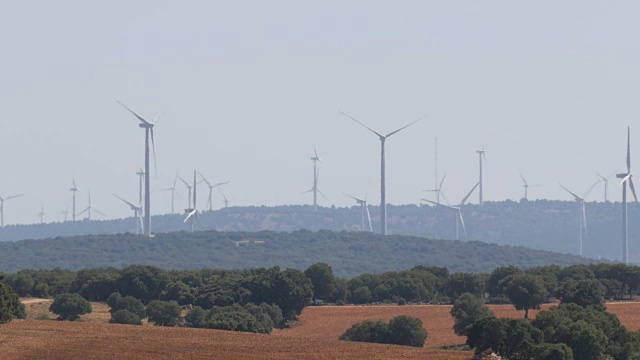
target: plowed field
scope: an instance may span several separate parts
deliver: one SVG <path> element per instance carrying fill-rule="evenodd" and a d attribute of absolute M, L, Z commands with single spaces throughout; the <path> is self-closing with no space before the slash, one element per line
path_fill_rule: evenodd
<path fill-rule="evenodd" d="M 161 358 L 182 359 L 365 359 L 469 359 L 472 353 L 440 350 L 440 346 L 463 344 L 465 339 L 455 335 L 451 329 L 453 322 L 449 314 L 450 306 L 347 306 L 343 307 L 310 307 L 305 309 L 298 322 L 290 329 L 276 330 L 272 335 L 265 335 L 196 329 L 117 325 L 100 323 L 105 317 L 101 310 L 98 317 L 88 317 L 86 322 L 62 322 L 47 320 L 14 321 L 0 328 L 0 358 L 5 359 L 155 359 Z M 400 315 L 408 315 L 421 318 L 429 334 L 425 348 L 414 348 L 398 346 L 345 342 L 337 340 L 338 336 L 354 323 L 367 319 L 388 319 Z M 618 316 L 630 330 L 638 330 L 640 326 L 640 303 L 613 303 L 607 305 L 609 310 Z M 522 317 L 524 312 L 515 311 L 511 305 L 490 306 L 497 316 Z"/>

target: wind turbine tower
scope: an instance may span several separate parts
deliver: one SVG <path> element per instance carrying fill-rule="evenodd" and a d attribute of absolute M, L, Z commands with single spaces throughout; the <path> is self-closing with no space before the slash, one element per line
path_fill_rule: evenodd
<path fill-rule="evenodd" d="M 145 185 L 144 210 L 144 231 L 146 236 L 151 236 L 150 215 L 150 178 L 148 175 L 150 172 L 150 140 L 153 148 L 154 158 L 154 167 L 156 159 L 155 154 L 155 149 L 154 126 L 159 117 L 158 116 L 151 122 L 142 117 L 122 103 L 118 102 L 121 105 L 135 116 L 140 122 L 139 127 L 145 130 L 145 164 L 144 173 L 147 174 L 144 178 Z"/>
<path fill-rule="evenodd" d="M 627 171 L 628 172 L 615 175 L 617 178 L 621 179 L 622 191 L 623 222 L 623 251 L 622 258 L 624 263 L 628 264 L 628 225 L 627 202 L 627 183 L 637 203 L 638 199 L 636 194 L 634 185 L 632 180 L 631 167 L 630 137 L 630 127 L 628 127 L 626 163 Z"/>
<path fill-rule="evenodd" d="M 424 117 L 418 119 L 404 126 L 385 135 L 382 134 L 376 131 L 359 121 L 353 117 L 343 112 L 339 112 L 344 116 L 348 117 L 357 123 L 373 133 L 378 136 L 381 144 L 381 206 L 380 204 L 381 212 L 381 234 L 385 236 L 387 235 L 386 210 L 386 202 L 385 163 L 385 143 L 388 138 L 406 128 L 410 126 L 423 119 Z"/>
<path fill-rule="evenodd" d="M 194 218 L 198 218 L 199 213 L 197 209 L 196 202 L 197 185 L 196 180 L 196 172 L 194 169 L 193 184 L 193 208 L 190 207 L 184 210 L 187 215 L 183 222 L 185 223 L 190 220 L 190 224 L 191 232 L 194 232 Z"/>
<path fill-rule="evenodd" d="M 575 201 L 579 204 L 579 226 L 578 249 L 578 255 L 581 256 L 583 255 L 583 242 L 587 235 L 586 205 L 585 200 L 588 195 L 599 182 L 599 181 L 594 184 L 591 187 L 583 196 L 579 196 L 565 187 L 561 185 L 560 186 L 572 196 L 573 196 Z"/>
<path fill-rule="evenodd" d="M 162 190 L 167 191 L 171 191 L 171 213 L 174 214 L 175 214 L 175 195 L 176 187 L 178 179 L 178 175 L 176 173 L 172 187 L 170 187 Z"/>
<path fill-rule="evenodd" d="M 318 182 L 318 176 L 317 161 L 322 162 L 321 158 L 319 157 L 316 149 L 314 147 L 314 156 L 310 157 L 313 162 L 313 186 L 311 190 L 313 193 L 313 203 L 314 211 L 317 211 L 318 206 L 317 204 Z"/>
<path fill-rule="evenodd" d="M 74 178 L 72 176 L 72 188 L 71 186 L 70 190 L 72 193 L 72 221 L 75 222 L 76 220 L 76 193 L 80 191 L 80 190 L 77 186 Z"/>
<path fill-rule="evenodd" d="M 366 197 L 365 195 L 365 199 L 360 199 L 356 197 L 350 195 L 344 194 L 347 196 L 355 200 L 357 203 L 361 208 L 361 231 L 365 232 L 363 231 L 373 232 L 373 231 L 370 214 Z M 365 225 L 365 220 L 368 224 L 368 229 L 367 231 Z"/>
<path fill-rule="evenodd" d="M 604 184 L 604 201 L 605 203 L 609 202 L 608 197 L 608 183 L 610 179 L 616 173 L 615 171 L 612 173 L 607 177 L 604 176 L 598 173 L 596 173 L 598 177 L 600 177 L 601 180 Z"/>
<path fill-rule="evenodd" d="M 202 173 L 198 172 L 203 181 L 206 183 L 209 189 L 208 198 L 208 202 L 207 207 L 209 208 L 209 212 L 213 210 L 213 190 L 216 188 L 229 183 L 229 181 L 222 182 L 214 184 L 210 183 L 204 176 Z"/>
<path fill-rule="evenodd" d="M 137 206 L 129 202 L 116 194 L 113 194 L 114 196 L 129 206 L 132 211 L 134 211 L 134 219 L 136 223 L 136 229 L 135 227 L 136 235 L 139 235 L 142 231 L 143 233 L 143 226 L 142 209 L 139 202 L 139 205 Z"/>
<path fill-rule="evenodd" d="M 479 157 L 479 205 L 482 206 L 483 204 L 483 162 L 486 158 L 485 151 L 483 147 L 481 150 L 476 151 Z"/>
<path fill-rule="evenodd" d="M 184 183 L 188 190 L 188 208 L 191 209 L 192 207 L 191 201 L 192 199 L 192 194 L 193 186 L 188 182 L 178 175 L 178 179 L 179 179 Z"/>
<path fill-rule="evenodd" d="M 523 175 L 521 171 L 520 174 L 520 175 L 523 182 L 524 192 L 524 200 L 528 200 L 528 191 L 530 187 L 538 187 L 541 185 L 534 184 L 530 185 L 526 180 Z"/>
<path fill-rule="evenodd" d="M 143 198 L 143 188 L 145 176 L 146 174 L 143 169 L 140 169 L 136 174 L 138 175 L 139 179 L 139 203 L 142 204 Z"/>
<path fill-rule="evenodd" d="M 44 218 L 45 214 L 43 205 L 41 205 L 41 209 L 39 213 L 38 214 L 40 221 L 41 226 L 43 223 L 44 225 Z"/>
<path fill-rule="evenodd" d="M 0 197 L 0 227 L 4 227 L 4 205 L 5 201 L 6 201 L 20 197 L 24 195 L 25 194 L 20 194 L 18 195 L 11 196 L 4 198 L 5 197 Z"/>
<path fill-rule="evenodd" d="M 91 217 L 92 211 L 94 211 L 100 215 L 106 217 L 106 215 L 98 210 L 92 207 L 91 196 L 91 191 L 89 188 L 88 193 L 88 207 L 86 208 L 78 214 L 78 215 L 82 214 L 86 212 L 87 214 L 87 220 L 91 221 Z"/>
<path fill-rule="evenodd" d="M 437 206 L 438 207 L 442 207 L 447 208 L 454 211 L 455 215 L 455 240 L 459 240 L 459 226 L 461 226 L 466 239 L 466 228 L 464 222 L 463 216 L 462 215 L 461 208 L 479 185 L 477 182 L 474 186 L 458 205 L 454 206 L 439 204 L 431 200 L 423 199 L 421 200 L 428 202 Z"/>

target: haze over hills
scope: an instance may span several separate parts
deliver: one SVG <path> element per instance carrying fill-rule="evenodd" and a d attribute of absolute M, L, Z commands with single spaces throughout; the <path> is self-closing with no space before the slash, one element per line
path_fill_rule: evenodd
<path fill-rule="evenodd" d="M 385 237 L 368 233 L 352 232 L 310 231 L 302 230 L 290 233 L 265 231 L 259 232 L 221 232 L 215 231 L 162 233 L 150 238 L 129 234 L 65 237 L 42 240 L 30 240 L 0 243 L 0 272 L 14 272 L 26 268 L 49 269 L 57 267 L 74 270 L 90 267 L 122 267 L 134 264 L 152 265 L 168 269 L 238 269 L 279 266 L 285 268 L 305 269 L 314 263 L 321 262 L 329 264 L 338 276 L 353 277 L 361 274 L 405 270 L 418 265 L 447 267 L 451 272 L 489 272 L 497 267 L 512 264 L 525 268 L 554 264 L 565 266 L 580 263 L 594 263 L 589 259 L 520 247 L 503 246 L 474 242 L 431 240 L 419 237 L 392 235 Z"/>
<path fill-rule="evenodd" d="M 486 202 L 482 208 L 477 205 L 464 205 L 462 211 L 467 231 L 467 238 L 460 229 L 460 240 L 475 240 L 497 244 L 521 246 L 562 253 L 578 254 L 579 203 L 573 202 L 540 200 L 527 202 Z M 195 230 L 209 230 L 255 232 L 264 230 L 288 232 L 304 229 L 311 230 L 360 231 L 361 213 L 360 207 L 344 208 L 332 208 L 320 207 L 316 213 L 310 206 L 280 206 L 276 207 L 232 207 L 210 212 L 202 212 Z M 602 258 L 617 261 L 621 258 L 621 211 L 619 203 L 587 203 L 587 217 L 588 233 L 584 241 L 583 256 L 591 258 Z M 418 236 L 434 239 L 454 239 L 454 213 L 445 209 L 438 209 L 428 206 L 404 205 L 388 207 L 389 231 L 394 234 Z M 50 238 L 64 236 L 135 232 L 134 218 L 116 220 L 67 222 L 38 225 L 13 225 L 0 229 L 0 240 L 9 241 Z M 189 230 L 188 224 L 183 224 L 183 215 L 156 215 L 152 221 L 154 232 L 161 233 Z M 630 205 L 630 258 L 632 262 L 640 262 L 640 222 L 634 221 L 640 214 L 637 207 Z M 378 233 L 378 207 L 370 206 L 373 229 Z"/>

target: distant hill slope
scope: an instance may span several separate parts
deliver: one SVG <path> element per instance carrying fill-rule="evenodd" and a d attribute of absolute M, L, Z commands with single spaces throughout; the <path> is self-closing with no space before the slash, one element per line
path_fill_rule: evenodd
<path fill-rule="evenodd" d="M 594 261 L 585 258 L 520 247 L 502 246 L 476 242 L 449 241 L 397 235 L 384 237 L 365 233 L 320 231 L 314 232 L 304 230 L 291 233 L 262 232 L 252 233 L 205 231 L 193 233 L 184 232 L 159 234 L 153 239 L 128 234 L 85 236 L 0 243 L 0 271 L 13 272 L 26 268 L 47 269 L 57 267 L 69 269 L 79 269 L 85 267 L 121 267 L 132 264 L 147 264 L 169 269 L 196 269 L 203 268 L 236 269 L 277 266 L 304 269 L 316 262 L 327 262 L 338 276 L 351 277 L 362 274 L 407 269 L 417 265 L 440 266 L 447 267 L 453 272 L 491 272 L 495 267 L 513 264 L 524 268 L 542 265 L 555 264 L 563 266 Z"/>
<path fill-rule="evenodd" d="M 576 202 L 539 200 L 528 202 L 485 202 L 484 206 L 466 205 L 462 207 L 468 235 L 466 239 L 461 233 L 461 239 L 520 246 L 563 253 L 576 254 L 578 248 L 579 206 Z M 302 229 L 341 231 L 357 231 L 360 227 L 361 215 L 359 207 L 345 208 L 320 207 L 316 213 L 311 206 L 281 206 L 277 207 L 232 207 L 214 211 L 204 211 L 197 226 L 197 230 L 241 231 L 252 232 L 265 230 L 290 232 Z M 441 239 L 454 239 L 454 215 L 447 209 L 438 209 L 428 206 L 405 205 L 399 206 L 388 205 L 388 228 L 391 233 Z M 622 252 L 621 235 L 621 205 L 617 203 L 591 203 L 586 204 L 588 228 L 589 232 L 584 241 L 584 255 L 588 257 L 620 260 Z M 84 221 L 35 225 L 17 225 L 0 228 L 0 241 L 9 241 L 93 234 L 111 234 L 133 232 L 136 226 L 133 218 L 105 221 Z M 629 224 L 630 238 L 629 245 L 630 261 L 640 264 L 640 207 L 629 204 Z M 188 230 L 188 224 L 183 224 L 181 215 L 158 215 L 152 217 L 153 232 L 160 233 Z M 379 207 L 370 206 L 374 230 L 378 231 Z"/>

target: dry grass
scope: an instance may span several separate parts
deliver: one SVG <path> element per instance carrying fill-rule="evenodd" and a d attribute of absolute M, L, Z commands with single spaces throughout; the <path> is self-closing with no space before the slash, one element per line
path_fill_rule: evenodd
<path fill-rule="evenodd" d="M 94 312 L 82 318 L 83 322 L 38 321 L 34 320 L 14 321 L 2 327 L 0 334 L 0 353 L 3 359 L 154 359 L 161 358 L 184 359 L 352 359 L 470 359 L 472 353 L 440 350 L 440 346 L 462 344 L 466 339 L 457 336 L 452 332 L 453 321 L 449 313 L 451 306 L 371 306 L 309 307 L 305 309 L 298 322 L 290 329 L 277 330 L 271 335 L 250 334 L 210 330 L 105 324 L 109 320 L 108 307 L 102 303 L 92 303 Z M 407 315 L 421 318 L 429 334 L 425 347 L 420 348 L 338 341 L 338 336 L 354 323 L 367 319 L 388 319 L 400 315 Z M 612 303 L 607 305 L 609 310 L 618 316 L 623 324 L 630 330 L 638 330 L 640 326 L 640 303 Z M 50 299 L 29 299 L 25 301 L 30 319 L 48 314 Z M 516 310 L 510 305 L 489 306 L 500 317 L 523 317 L 524 313 Z M 536 312 L 529 312 L 533 317 Z"/>

